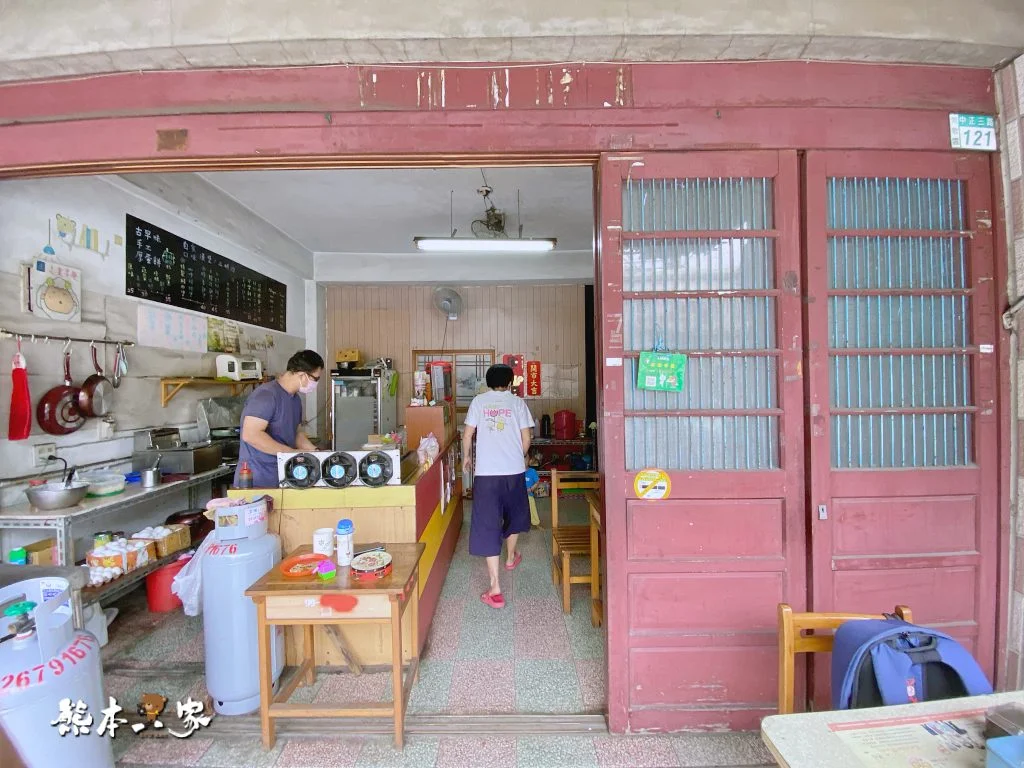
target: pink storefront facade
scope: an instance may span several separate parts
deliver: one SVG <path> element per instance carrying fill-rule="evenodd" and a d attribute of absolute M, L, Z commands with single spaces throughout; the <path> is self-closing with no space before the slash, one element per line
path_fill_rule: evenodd
<path fill-rule="evenodd" d="M 138 73 L 0 86 L 0 174 L 4 177 L 171 170 L 514 164 L 586 164 L 595 167 L 599 419 L 607 538 L 608 716 L 612 731 L 749 728 L 775 709 L 776 603 L 818 610 L 879 611 L 909 603 L 917 620 L 945 628 L 967 645 L 999 683 L 1017 682 L 1005 640 L 1010 600 L 1010 339 L 998 317 L 1007 304 L 1007 252 L 999 155 L 951 150 L 948 114 L 997 112 L 992 71 L 950 67 L 770 62 L 737 64 L 370 66 Z M 635 387 L 637 357 L 657 343 L 688 355 L 688 388 L 677 396 L 654 396 Z M 634 480 L 641 469 L 663 469 L 672 482 L 666 499 L 639 500 Z M 822 695 L 821 677 L 807 674 L 798 683 L 806 700 Z"/>

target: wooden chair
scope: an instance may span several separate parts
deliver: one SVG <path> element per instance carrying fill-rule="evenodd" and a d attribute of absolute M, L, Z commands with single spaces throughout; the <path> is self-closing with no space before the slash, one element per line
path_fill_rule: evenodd
<path fill-rule="evenodd" d="M 590 524 L 569 526 L 559 525 L 559 491 L 572 490 L 595 490 L 599 488 L 599 475 L 595 472 L 564 471 L 552 470 L 551 475 L 552 543 L 552 579 L 555 586 L 561 584 L 563 609 L 564 613 L 571 613 L 571 584 L 592 584 L 591 573 L 575 576 L 571 574 L 572 557 L 584 557 L 589 559 L 591 553 Z"/>
<path fill-rule="evenodd" d="M 587 490 L 585 496 L 589 509 L 590 527 L 591 611 L 592 625 L 596 628 L 603 624 L 604 608 L 601 590 L 601 579 L 602 575 L 601 562 L 601 537 L 603 530 L 603 503 L 599 492 L 595 490 Z"/>
<path fill-rule="evenodd" d="M 831 652 L 834 644 L 834 631 L 846 621 L 885 618 L 881 615 L 834 613 L 795 613 L 789 604 L 779 603 L 778 608 L 778 651 L 779 655 L 778 696 L 778 714 L 788 714 L 794 712 L 795 682 L 795 656 L 799 653 Z M 910 607 L 897 605 L 894 610 L 895 615 L 908 622 L 913 622 Z M 806 631 L 823 631 L 827 633 L 802 634 Z"/>

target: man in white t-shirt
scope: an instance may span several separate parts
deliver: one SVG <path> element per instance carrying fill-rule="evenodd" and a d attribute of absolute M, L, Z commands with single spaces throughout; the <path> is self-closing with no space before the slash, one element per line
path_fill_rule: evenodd
<path fill-rule="evenodd" d="M 490 582 L 489 590 L 480 596 L 484 603 L 494 608 L 503 608 L 505 604 L 499 580 L 499 560 L 503 540 L 507 541 L 506 570 L 513 570 L 521 561 L 522 555 L 516 551 L 518 535 L 529 530 L 531 525 L 530 512 L 525 478 L 526 456 L 529 450 L 534 420 L 524 401 L 509 391 L 514 378 L 513 368 L 505 365 L 494 365 L 487 371 L 486 382 L 491 391 L 475 397 L 468 410 L 462 440 L 465 470 L 473 473 L 473 496 L 469 542 L 470 554 L 486 558 Z M 476 439 L 475 460 L 473 452 L 474 435 Z"/>

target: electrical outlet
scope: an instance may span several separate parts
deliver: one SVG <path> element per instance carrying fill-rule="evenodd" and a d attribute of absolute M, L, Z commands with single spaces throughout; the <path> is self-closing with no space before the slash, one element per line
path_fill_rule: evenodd
<path fill-rule="evenodd" d="M 43 443 L 34 445 L 35 457 L 35 467 L 44 467 L 47 463 L 47 457 L 56 454 L 56 443 Z"/>

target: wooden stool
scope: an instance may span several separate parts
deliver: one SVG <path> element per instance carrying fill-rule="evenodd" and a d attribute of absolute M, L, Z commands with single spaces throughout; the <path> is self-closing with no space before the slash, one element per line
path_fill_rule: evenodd
<path fill-rule="evenodd" d="M 561 472 L 552 469 L 551 476 L 552 537 L 552 579 L 555 586 L 561 585 L 563 609 L 565 613 L 571 613 L 571 584 L 592 584 L 593 563 L 590 572 L 584 575 L 572 576 L 571 571 L 572 557 L 583 557 L 590 558 L 591 552 L 590 525 L 560 526 L 558 516 L 558 494 L 560 490 L 594 490 L 599 488 L 599 474 L 592 472 Z"/>

